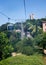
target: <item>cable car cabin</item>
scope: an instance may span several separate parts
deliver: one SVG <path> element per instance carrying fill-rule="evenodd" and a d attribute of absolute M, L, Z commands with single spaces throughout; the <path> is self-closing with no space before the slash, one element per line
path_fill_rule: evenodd
<path fill-rule="evenodd" d="M 8 24 L 7 29 L 7 30 L 12 31 L 14 30 L 14 25 L 12 24 Z"/>
<path fill-rule="evenodd" d="M 9 30 L 13 30 L 14 29 L 14 25 L 12 24 L 8 24 L 7 29 Z"/>

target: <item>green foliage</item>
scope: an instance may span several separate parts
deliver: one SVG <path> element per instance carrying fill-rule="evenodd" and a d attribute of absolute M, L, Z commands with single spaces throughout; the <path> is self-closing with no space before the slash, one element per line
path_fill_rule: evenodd
<path fill-rule="evenodd" d="M 46 31 L 45 33 L 39 34 L 35 37 L 34 41 L 34 45 L 35 49 L 37 49 L 38 52 L 42 53 L 43 53 L 43 49 L 46 49 Z M 38 51 L 38 50 L 39 50 L 40 51 Z"/>
<path fill-rule="evenodd" d="M 0 32 L 7 31 L 7 25 L 10 23 L 5 23 L 7 24 L 3 24 L 1 27 L 0 25 Z"/>
<path fill-rule="evenodd" d="M 46 21 L 46 18 L 43 18 L 40 20 L 45 21 Z"/>
<path fill-rule="evenodd" d="M 36 44 L 34 45 L 38 45 L 41 41 L 43 38 L 43 34 L 38 34 L 34 39 L 34 40 Z"/>
<path fill-rule="evenodd" d="M 38 34 L 41 33 L 39 29 L 41 28 L 42 22 L 41 24 L 41 19 L 36 20 L 36 19 L 31 20 L 29 19 L 27 20 L 23 23 L 23 27 L 25 32 L 25 34 L 28 30 L 32 36 L 33 37 L 35 37 L 37 31 Z M 5 32 L 6 34 L 7 29 L 7 25 L 10 23 L 5 23 L 7 24 L 2 24 L 4 25 L 0 26 L 0 30 L 1 32 Z M 21 31 L 21 23 L 17 22 L 19 23 L 14 24 L 14 26 L 15 30 L 20 29 Z M 14 33 L 16 34 L 16 38 L 20 38 L 20 33 Z M 8 33 L 7 32 L 8 36 L 8 37 L 12 34 Z M 38 29 L 38 27 L 39 27 L 39 28 Z"/>
<path fill-rule="evenodd" d="M 11 46 L 9 42 L 9 41 L 5 33 L 1 32 L 0 35 L 0 55 L 1 53 L 0 58 L 1 59 L 8 57 L 13 50 L 12 44 Z"/>
<path fill-rule="evenodd" d="M 46 49 L 46 32 L 44 33 L 43 34 L 43 38 L 40 43 L 40 46 L 44 49 Z"/>
<path fill-rule="evenodd" d="M 5 58 L 10 55 L 10 54 L 12 51 L 12 50 L 15 52 L 21 52 L 21 53 L 29 55 L 34 54 L 34 53 L 36 50 L 39 51 L 36 49 L 35 48 L 36 45 L 43 48 L 43 45 L 45 49 L 46 47 L 46 43 L 45 45 L 46 41 L 46 35 L 41 34 L 43 33 L 41 26 L 42 25 L 41 20 L 43 19 L 34 20 L 36 19 L 31 20 L 27 19 L 29 20 L 25 20 L 27 21 L 23 23 L 24 33 L 25 31 L 25 36 L 27 36 L 27 32 L 30 32 L 30 34 L 32 38 L 31 39 L 26 37 L 22 40 L 20 40 L 21 36 L 21 32 L 16 32 L 15 30 L 16 30 L 19 29 L 21 30 L 21 23 L 18 23 L 14 24 L 15 31 L 14 29 L 12 32 L 11 30 L 11 32 L 7 30 L 7 25 L 10 23 L 4 24 L 1 26 L 0 27 L 0 33 L 1 31 L 0 36 L 0 54 L 1 58 Z M 3 32 L 5 33 L 2 33 Z M 3 41 L 2 42 L 2 40 L 3 40 Z M 38 48 L 38 47 L 37 46 L 37 48 Z M 13 49 L 14 47 L 14 50 Z"/>
<path fill-rule="evenodd" d="M 15 57 L 11 57 L 7 59 L 1 61 L 0 64 L 1 65 L 46 65 L 44 62 L 44 61 L 42 57 L 43 56 L 37 55 L 29 56 L 23 55 L 19 56 L 21 55 Z"/>
<path fill-rule="evenodd" d="M 29 38 L 28 39 L 24 39 L 24 40 L 18 42 L 16 45 L 17 52 L 20 52 L 24 54 L 29 55 L 33 54 L 34 51 L 32 50 L 34 49 L 33 45 L 33 41 Z"/>
<path fill-rule="evenodd" d="M 34 52 L 33 49 L 34 51 L 33 47 L 29 46 L 25 46 L 24 48 L 23 46 L 23 50 L 22 53 L 27 55 L 31 55 L 35 53 Z"/>

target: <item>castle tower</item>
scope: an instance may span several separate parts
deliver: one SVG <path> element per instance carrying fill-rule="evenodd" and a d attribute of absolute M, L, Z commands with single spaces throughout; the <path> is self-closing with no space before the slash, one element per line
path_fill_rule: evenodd
<path fill-rule="evenodd" d="M 34 18 L 34 14 L 31 14 L 30 17 L 31 20 L 35 19 Z"/>
<path fill-rule="evenodd" d="M 34 14 L 31 14 L 31 19 L 34 19 Z"/>

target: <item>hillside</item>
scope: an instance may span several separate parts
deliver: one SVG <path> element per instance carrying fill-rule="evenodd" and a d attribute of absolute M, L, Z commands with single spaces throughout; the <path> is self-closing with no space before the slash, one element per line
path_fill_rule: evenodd
<path fill-rule="evenodd" d="M 36 33 L 40 34 L 42 30 L 42 28 L 41 25 L 43 24 L 41 22 L 39 18 L 38 20 L 33 19 L 33 20 L 27 19 L 25 22 L 23 22 L 23 30 L 24 30 L 25 35 L 27 37 L 28 33 L 30 34 L 30 36 L 34 37 L 36 35 Z M 6 24 L 4 24 L 2 26 L 0 26 L 0 32 L 5 32 L 6 33 L 6 32 L 10 32 L 9 28 L 7 29 L 7 26 L 9 26 L 10 27 L 10 24 L 12 26 L 13 25 L 13 30 L 12 30 L 11 34 L 13 34 L 14 33 L 16 35 L 16 38 L 20 38 L 21 37 L 21 22 L 18 22 L 14 24 L 13 23 L 6 23 Z M 7 33 L 9 35 L 9 33 Z M 14 30 L 14 32 L 13 31 Z M 12 28 L 11 29 L 12 29 Z M 16 31 L 17 31 L 17 32 Z M 13 33 L 12 32 L 13 32 Z M 11 36 L 11 35 L 10 36 Z"/>
<path fill-rule="evenodd" d="M 41 20 L 38 19 L 38 20 L 33 19 L 33 20 L 30 20 L 28 19 L 28 20 L 26 20 L 25 22 L 23 22 L 23 25 L 20 22 L 13 24 L 12 23 L 7 23 L 2 25 L 2 26 L 0 26 L 0 48 L 1 50 L 0 50 L 0 60 L 3 60 L 4 58 L 6 58 L 12 55 L 11 54 L 12 52 L 16 52 L 16 53 L 22 53 L 22 54 L 26 54 L 26 55 L 33 55 L 33 54 L 38 53 L 38 54 L 43 54 L 43 47 L 44 47 L 44 50 L 46 48 L 46 44 L 43 43 L 46 42 L 46 34 L 45 33 L 43 33 L 43 31 L 42 31 L 42 26 L 41 25 L 42 25 Z M 39 49 L 39 47 L 42 48 L 42 49 Z M 22 37 L 24 38 L 22 39 Z M 23 27 L 21 28 L 21 27 Z M 22 26 L 21 26 L 22 25 Z M 23 34 L 23 35 L 22 34 Z M 3 40 L 3 41 L 2 41 Z M 45 40 L 45 41 L 44 40 Z"/>
<path fill-rule="evenodd" d="M 11 57 L 4 60 L 0 61 L 0 65 L 45 65 L 43 61 L 43 60 L 42 56 L 36 55 L 32 56 L 20 55 L 22 56 Z"/>

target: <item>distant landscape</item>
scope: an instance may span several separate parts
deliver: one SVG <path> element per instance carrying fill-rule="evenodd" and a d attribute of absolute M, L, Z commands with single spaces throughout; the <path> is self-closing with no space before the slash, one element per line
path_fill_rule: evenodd
<path fill-rule="evenodd" d="M 19 62 L 19 65 L 27 64 L 28 65 L 31 63 L 31 65 L 35 65 L 39 64 L 40 65 L 44 65 L 44 63 L 42 59 L 40 58 L 42 58 L 44 54 L 43 49 L 46 49 L 46 44 L 45 46 L 46 38 L 46 33 L 43 33 L 42 24 L 43 19 L 45 21 L 46 21 L 46 19 L 44 18 L 40 19 L 34 20 L 36 19 L 30 20 L 31 19 L 25 20 L 27 21 L 22 23 L 23 25 L 24 32 L 25 34 L 22 40 L 21 38 L 21 23 L 18 22 L 14 24 L 13 29 L 12 30 L 8 29 L 7 28 L 8 25 L 12 23 L 7 23 L 2 25 L 1 27 L 0 25 L 0 60 L 2 60 L 0 63 L 0 65 L 5 65 L 6 62 L 6 65 L 10 64 L 9 65 L 12 63 L 12 65 L 18 64 L 16 65 L 18 65 Z M 17 53 L 21 53 L 25 55 L 23 57 L 23 55 L 12 57 L 11 57 L 11 53 L 13 53 L 13 52 Z M 26 36 L 28 35 L 27 32 L 31 33 L 30 34 L 30 37 Z M 15 30 L 20 30 L 20 31 L 15 32 L 17 31 Z M 14 62 L 15 59 L 17 61 Z M 8 58 L 9 56 L 10 58 Z M 4 60 L 5 59 L 7 60 Z M 13 63 L 12 61 L 13 60 Z"/>
<path fill-rule="evenodd" d="M 0 65 L 46 65 L 46 0 L 0 0 Z"/>

